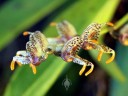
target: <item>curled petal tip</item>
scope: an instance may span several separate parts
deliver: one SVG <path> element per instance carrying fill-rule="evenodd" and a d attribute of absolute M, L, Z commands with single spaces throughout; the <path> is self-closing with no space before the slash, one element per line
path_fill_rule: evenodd
<path fill-rule="evenodd" d="M 107 22 L 106 24 L 113 27 L 115 25 L 111 22 Z"/>
<path fill-rule="evenodd" d="M 56 22 L 52 22 L 51 21 L 50 26 L 56 26 L 57 23 Z"/>
<path fill-rule="evenodd" d="M 111 63 L 114 59 L 115 57 L 115 51 L 113 51 L 112 56 L 112 57 L 107 60 L 106 63 L 107 64 Z"/>
<path fill-rule="evenodd" d="M 100 51 L 97 58 L 98 61 L 101 61 L 101 56 L 102 58 L 103 53 L 104 52 Z"/>
<path fill-rule="evenodd" d="M 14 70 L 15 62 L 16 61 L 12 61 L 10 67 L 11 70 L 13 71 Z"/>
<path fill-rule="evenodd" d="M 36 69 L 35 65 L 31 64 L 30 65 L 31 69 L 32 67 L 33 74 L 36 74 Z"/>
<path fill-rule="evenodd" d="M 81 70 L 79 73 L 80 77 L 82 74 Z"/>
<path fill-rule="evenodd" d="M 37 72 L 33 72 L 34 76 L 36 73 Z"/>
<path fill-rule="evenodd" d="M 29 35 L 29 32 L 25 31 L 27 32 L 23 32 L 24 37 L 25 36 Z"/>

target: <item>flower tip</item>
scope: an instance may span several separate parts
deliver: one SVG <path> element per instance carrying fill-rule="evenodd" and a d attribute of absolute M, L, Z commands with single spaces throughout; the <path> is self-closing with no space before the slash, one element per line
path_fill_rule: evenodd
<path fill-rule="evenodd" d="M 29 35 L 29 32 L 25 31 L 27 32 L 23 32 L 24 37 L 25 36 Z"/>
<path fill-rule="evenodd" d="M 56 26 L 58 24 L 56 22 L 52 22 L 51 21 L 50 26 Z"/>
<path fill-rule="evenodd" d="M 112 27 L 115 25 L 111 22 L 107 22 L 107 26 L 108 25 Z"/>

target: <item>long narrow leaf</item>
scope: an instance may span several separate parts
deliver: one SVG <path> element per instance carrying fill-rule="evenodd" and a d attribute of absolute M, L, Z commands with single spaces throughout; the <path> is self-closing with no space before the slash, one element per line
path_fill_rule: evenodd
<path fill-rule="evenodd" d="M 12 1 L 8 1 L 4 6 L 3 5 L 0 11 L 0 50 L 11 41 L 21 32 L 27 28 L 31 27 L 34 23 L 38 22 L 39 20 L 43 18 L 58 7 L 59 6 L 67 0 L 37 0 L 36 1 L 32 0 L 21 0 L 23 1 L 17 0 L 10 0 Z"/>

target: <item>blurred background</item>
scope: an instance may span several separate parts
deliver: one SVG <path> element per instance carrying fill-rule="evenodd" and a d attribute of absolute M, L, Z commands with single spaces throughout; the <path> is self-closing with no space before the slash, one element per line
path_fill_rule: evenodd
<path fill-rule="evenodd" d="M 128 96 L 128 80 L 127 82 L 128 74 L 128 69 L 127 71 L 128 65 L 127 61 L 128 55 L 128 46 L 123 44 L 123 42 L 119 41 L 120 35 L 120 31 L 128 22 L 128 10 L 127 6 L 128 4 L 128 0 L 0 0 L 0 96 Z M 73 24 L 76 29 L 79 36 L 83 31 L 90 23 L 95 22 L 102 23 L 112 21 L 115 25 L 115 30 L 111 31 L 113 32 L 110 36 L 108 29 L 103 29 L 100 36 L 99 43 L 104 44 L 110 47 L 116 51 L 116 57 L 114 61 L 107 65 L 105 61 L 110 57 L 109 54 L 104 54 L 100 63 L 97 59 L 98 52 L 93 50 L 89 51 L 81 50 L 79 54 L 81 57 L 86 59 L 90 61 L 94 64 L 95 68 L 93 72 L 87 77 L 83 75 L 79 77 L 79 72 L 82 66 L 74 63 L 68 63 L 64 62 L 61 58 L 50 55 L 47 60 L 37 67 L 37 74 L 35 75 L 32 73 L 31 68 L 27 65 L 20 67 L 16 66 L 15 70 L 12 72 L 10 69 L 10 63 L 18 50 L 25 50 L 26 43 L 29 38 L 22 35 L 23 31 L 30 31 L 35 32 L 33 31 L 39 30 L 43 32 L 47 37 L 54 37 L 58 36 L 56 28 L 49 26 L 50 22 L 60 22 L 63 20 L 68 20 L 72 24 Z M 128 27 L 124 27 L 126 31 L 122 34 L 125 34 L 127 41 L 128 36 L 126 36 L 128 31 Z"/>

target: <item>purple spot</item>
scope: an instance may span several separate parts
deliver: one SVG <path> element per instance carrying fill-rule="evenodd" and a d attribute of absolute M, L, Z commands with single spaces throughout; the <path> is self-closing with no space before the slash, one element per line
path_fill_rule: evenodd
<path fill-rule="evenodd" d="M 33 59 L 33 64 L 35 64 L 39 62 L 39 58 L 34 56 Z"/>

